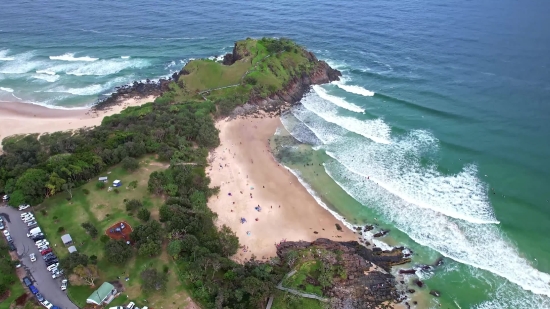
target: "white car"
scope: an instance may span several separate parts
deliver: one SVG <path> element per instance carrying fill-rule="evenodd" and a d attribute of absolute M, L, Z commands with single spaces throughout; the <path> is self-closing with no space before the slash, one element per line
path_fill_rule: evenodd
<path fill-rule="evenodd" d="M 61 283 L 61 290 L 64 291 L 67 289 L 68 281 L 67 279 L 63 279 Z"/>
<path fill-rule="evenodd" d="M 30 227 L 36 226 L 37 224 L 37 222 L 33 220 L 34 221 L 27 222 L 27 226 Z"/>
<path fill-rule="evenodd" d="M 46 300 L 44 300 L 41 304 L 48 309 L 51 309 L 53 306 L 51 303 Z"/>
<path fill-rule="evenodd" d="M 128 309 L 133 309 L 135 307 L 135 303 L 134 302 L 130 302 L 126 307 Z"/>
<path fill-rule="evenodd" d="M 22 218 L 22 221 L 26 223 L 31 221 L 35 220 L 35 217 L 33 216 L 28 216 L 24 218 Z"/>
<path fill-rule="evenodd" d="M 10 234 L 8 230 L 4 230 L 3 233 L 6 237 L 10 236 Z"/>
<path fill-rule="evenodd" d="M 57 264 L 53 264 L 47 267 L 48 272 L 49 271 L 53 271 L 52 270 L 57 268 L 59 265 L 59 263 L 55 263 Z"/>
<path fill-rule="evenodd" d="M 47 246 L 41 246 L 37 247 L 39 251 L 43 251 L 49 249 L 50 247 L 46 245 Z"/>
<path fill-rule="evenodd" d="M 61 271 L 56 271 L 52 276 L 53 279 L 55 279 L 59 277 L 63 274 L 63 273 L 62 269 Z"/>
<path fill-rule="evenodd" d="M 20 216 L 22 218 L 32 215 L 34 215 L 30 212 L 24 212 L 26 213 L 21 213 Z"/>
<path fill-rule="evenodd" d="M 24 210 L 30 207 L 30 205 L 28 204 L 23 204 L 25 205 L 20 205 L 19 208 L 20 211 Z"/>
<path fill-rule="evenodd" d="M 35 262 L 36 261 L 36 257 L 34 253 L 32 253 L 29 255 L 31 262 Z"/>
<path fill-rule="evenodd" d="M 50 243 L 45 239 L 41 240 L 39 240 L 34 243 L 38 246 L 48 245 Z"/>

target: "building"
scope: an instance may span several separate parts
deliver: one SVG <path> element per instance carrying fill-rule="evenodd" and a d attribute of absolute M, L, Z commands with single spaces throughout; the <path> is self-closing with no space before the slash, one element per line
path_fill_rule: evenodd
<path fill-rule="evenodd" d="M 71 236 L 68 234 L 64 234 L 66 235 L 61 236 L 62 241 L 66 246 L 71 245 L 72 245 L 72 241 L 73 243 Z"/>
<path fill-rule="evenodd" d="M 99 177 L 99 179 L 97 179 L 101 182 L 107 183 L 106 182 L 108 181 L 108 177 L 104 176 L 103 177 Z"/>
<path fill-rule="evenodd" d="M 74 246 L 70 246 L 68 249 L 69 253 L 73 253 L 78 251 L 77 250 L 75 246 L 73 245 Z"/>
<path fill-rule="evenodd" d="M 105 281 L 102 285 L 87 298 L 86 302 L 90 304 L 101 305 L 110 303 L 118 294 L 118 293 L 115 287 L 111 284 Z"/>

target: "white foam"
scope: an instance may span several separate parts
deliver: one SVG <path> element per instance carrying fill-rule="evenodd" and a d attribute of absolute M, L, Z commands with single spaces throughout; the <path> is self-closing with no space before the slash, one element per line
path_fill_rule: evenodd
<path fill-rule="evenodd" d="M 382 145 L 370 144 L 355 138 L 349 138 L 325 147 L 328 154 L 351 170 L 383 188 L 388 192 L 407 202 L 422 208 L 431 209 L 451 217 L 479 224 L 498 223 L 493 212 L 488 199 L 486 185 L 477 178 L 477 169 L 475 165 L 468 165 L 459 173 L 455 175 L 444 175 L 439 172 L 435 164 L 426 164 L 421 162 L 423 154 L 438 150 L 437 140 L 427 131 L 419 130 L 412 132 L 405 137 L 394 141 L 391 145 Z"/>
<path fill-rule="evenodd" d="M 31 76 L 32 78 L 41 80 L 46 81 L 51 83 L 57 81 L 60 77 L 59 75 L 55 75 L 55 73 L 53 74 L 35 74 Z"/>
<path fill-rule="evenodd" d="M 83 65 L 79 65 L 77 68 L 66 70 L 66 74 L 78 76 L 100 76 L 111 75 L 119 72 L 126 69 L 133 68 L 143 68 L 149 65 L 147 61 L 142 59 L 113 59 L 107 60 L 103 59 L 97 61 L 91 62 Z"/>
<path fill-rule="evenodd" d="M 390 135 L 391 131 L 390 127 L 381 119 L 369 120 L 361 120 L 356 118 L 337 115 L 338 112 L 334 105 L 322 99 L 314 92 L 310 92 L 301 101 L 302 105 L 326 121 L 333 123 L 347 130 L 363 136 L 377 143 L 386 144 L 391 143 Z"/>
<path fill-rule="evenodd" d="M 129 56 L 122 56 L 119 58 L 124 59 L 128 59 L 131 57 Z"/>
<path fill-rule="evenodd" d="M 348 169 L 334 160 L 325 164 L 326 171 L 333 179 L 346 179 L 338 182 L 343 189 L 362 204 L 373 208 L 383 216 L 385 220 L 392 222 L 397 228 L 406 233 L 416 242 L 422 245 L 427 246 L 456 261 L 492 272 L 534 293 L 550 296 L 550 275 L 537 270 L 525 259 L 517 251 L 494 224 L 476 224 L 448 217 L 439 212 L 409 203 L 390 193 L 383 188 Z"/>
<path fill-rule="evenodd" d="M 104 84 L 95 84 L 89 85 L 85 87 L 75 88 L 57 87 L 43 91 L 41 92 L 62 93 L 68 93 L 74 95 L 84 96 L 89 95 L 93 95 L 103 93 L 111 89 L 116 85 L 119 85 L 128 82 L 127 78 L 119 77 L 121 78 L 116 78 Z"/>
<path fill-rule="evenodd" d="M 26 52 L 24 53 L 18 54 L 14 56 L 12 61 L 8 61 L 4 63 L 0 67 L 0 73 L 9 74 L 22 74 L 31 71 L 37 67 L 43 65 L 42 61 L 31 60 L 35 54 L 32 52 Z"/>
<path fill-rule="evenodd" d="M 331 83 L 333 84 L 347 92 L 360 95 L 367 97 L 373 97 L 375 93 L 362 87 L 354 85 L 348 85 L 346 84 L 342 81 L 336 81 Z"/>
<path fill-rule="evenodd" d="M 56 75 L 56 72 L 51 70 L 47 70 L 47 69 L 45 70 L 36 70 L 36 73 L 41 74 L 52 75 Z"/>
<path fill-rule="evenodd" d="M 9 50 L 5 49 L 7 50 L 0 50 L 0 61 L 12 61 L 16 58 L 12 57 L 9 57 L 7 56 L 9 52 Z"/>
<path fill-rule="evenodd" d="M 15 91 L 11 88 L 4 87 L 0 87 L 0 90 L 3 91 L 11 93 Z"/>
<path fill-rule="evenodd" d="M 75 61 L 92 62 L 97 60 L 100 58 L 93 58 L 88 56 L 80 57 L 74 57 L 74 53 L 68 53 L 58 56 L 49 56 L 49 59 L 53 60 L 66 61 L 74 62 Z"/>
<path fill-rule="evenodd" d="M 320 86 L 319 85 L 315 85 L 311 88 L 317 93 L 317 95 L 325 100 L 329 101 L 342 108 L 355 112 L 360 113 L 364 113 L 364 109 L 354 104 L 350 103 L 343 99 L 339 97 L 328 94 L 326 90 Z"/>

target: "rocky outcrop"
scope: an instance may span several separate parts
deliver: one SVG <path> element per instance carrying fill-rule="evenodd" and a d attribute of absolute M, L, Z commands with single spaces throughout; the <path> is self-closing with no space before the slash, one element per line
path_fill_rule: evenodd
<path fill-rule="evenodd" d="M 337 242 L 327 239 L 320 238 L 313 242 L 284 242 L 278 245 L 277 254 L 283 261 L 290 251 L 297 250 L 304 252 L 312 252 L 311 258 L 320 259 L 325 263 L 345 268 L 345 276 L 334 276 L 332 286 L 323 289 L 324 296 L 330 298 L 331 308 L 378 308 L 383 302 L 399 302 L 405 296 L 395 288 L 397 283 L 391 274 L 381 269 L 389 270 L 390 266 L 408 262 L 402 256 L 401 249 L 395 249 L 391 251 L 380 251 L 376 252 L 365 247 L 354 241 L 350 242 Z M 329 252 L 338 254 L 323 254 L 318 252 Z M 304 254 L 303 257 L 309 258 Z"/>
<path fill-rule="evenodd" d="M 165 91 L 169 90 L 169 85 L 172 81 L 179 82 L 179 76 L 189 74 L 188 72 L 183 69 L 181 71 L 173 74 L 168 78 L 162 78 L 156 81 L 154 81 L 147 79 L 145 82 L 141 81 L 134 81 L 133 83 L 115 88 L 114 92 L 105 97 L 98 99 L 97 103 L 92 108 L 92 110 L 102 110 L 110 107 L 119 104 L 121 99 L 136 97 L 141 98 L 151 96 L 159 96 Z"/>

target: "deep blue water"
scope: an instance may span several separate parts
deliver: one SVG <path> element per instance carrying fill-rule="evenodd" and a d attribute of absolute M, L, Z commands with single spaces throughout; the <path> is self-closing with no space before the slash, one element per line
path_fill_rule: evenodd
<path fill-rule="evenodd" d="M 429 287 L 444 291 L 443 304 L 465 308 L 550 308 L 550 243 L 546 240 L 550 230 L 550 103 L 550 2 L 541 0 L 525 1 L 379 1 L 198 1 L 174 4 L 170 1 L 73 1 L 5 1 L 0 4 L 0 101 L 22 101 L 68 108 L 92 104 L 100 94 L 109 93 L 114 87 L 137 79 L 158 78 L 179 70 L 191 58 L 218 56 L 231 50 L 234 41 L 248 37 L 276 36 L 292 38 L 344 72 L 344 82 L 316 88 L 287 121 L 302 123 L 293 133 L 297 137 L 314 134 L 321 140 L 316 149 L 331 156 L 325 162 L 325 169 L 357 203 L 365 215 L 376 215 L 390 227 L 401 232 L 394 238 L 428 256 L 445 255 L 449 263 L 445 270 L 426 275 Z M 377 186 L 369 182 L 363 187 L 365 175 L 377 180 Z"/>

